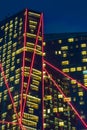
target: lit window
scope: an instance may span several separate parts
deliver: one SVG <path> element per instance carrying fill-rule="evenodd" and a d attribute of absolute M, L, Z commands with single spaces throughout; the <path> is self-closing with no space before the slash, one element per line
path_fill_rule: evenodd
<path fill-rule="evenodd" d="M 52 96 L 50 95 L 48 95 L 44 98 L 47 100 L 52 100 Z"/>
<path fill-rule="evenodd" d="M 17 79 L 16 81 L 15 79 L 15 84 L 19 84 L 19 79 Z"/>
<path fill-rule="evenodd" d="M 63 57 L 67 57 L 67 54 L 65 53 L 64 52 Z"/>
<path fill-rule="evenodd" d="M 55 51 L 55 55 L 57 55 L 57 51 Z"/>
<path fill-rule="evenodd" d="M 81 53 L 82 55 L 86 55 L 87 53 L 86 51 L 82 51 Z"/>
<path fill-rule="evenodd" d="M 62 121 L 60 121 L 59 124 L 59 126 L 64 126 L 64 122 Z"/>
<path fill-rule="evenodd" d="M 83 70 L 86 70 L 86 66 L 83 66 Z"/>
<path fill-rule="evenodd" d="M 82 69 L 82 67 L 77 67 L 77 71 L 81 71 Z"/>
<path fill-rule="evenodd" d="M 11 25 L 13 22 L 13 20 L 11 20 L 10 23 Z"/>
<path fill-rule="evenodd" d="M 71 80 L 71 84 L 76 84 L 76 80 Z"/>
<path fill-rule="evenodd" d="M 86 47 L 86 44 L 84 43 L 85 44 L 81 44 L 81 46 L 82 48 Z"/>
<path fill-rule="evenodd" d="M 75 72 L 76 70 L 76 68 L 70 68 L 70 72 Z"/>
<path fill-rule="evenodd" d="M 50 113 L 50 109 L 49 110 L 48 108 L 47 113 Z"/>
<path fill-rule="evenodd" d="M 63 96 L 64 95 L 60 94 L 59 93 L 58 98 L 63 98 Z"/>
<path fill-rule="evenodd" d="M 62 61 L 62 65 L 68 65 L 69 63 L 69 61 Z"/>
<path fill-rule="evenodd" d="M 87 83 L 87 79 L 84 79 L 84 82 Z"/>
<path fill-rule="evenodd" d="M 84 69 L 83 74 L 87 74 L 87 70 L 85 70 Z"/>
<path fill-rule="evenodd" d="M 74 38 L 70 38 L 69 37 L 68 42 L 74 42 Z"/>
<path fill-rule="evenodd" d="M 71 100 L 71 98 L 70 97 L 66 97 L 65 99 L 64 97 L 64 102 L 70 102 Z"/>
<path fill-rule="evenodd" d="M 63 40 L 58 40 L 58 44 L 59 42 L 61 45 L 62 41 Z"/>
<path fill-rule="evenodd" d="M 82 101 L 79 102 L 80 105 L 84 105 L 84 102 Z"/>
<path fill-rule="evenodd" d="M 61 52 L 62 51 L 55 51 L 55 55 L 59 54 L 60 56 Z"/>
<path fill-rule="evenodd" d="M 20 59 L 17 59 L 17 64 L 20 63 Z"/>
<path fill-rule="evenodd" d="M 69 72 L 69 68 L 64 68 L 66 69 L 62 69 L 63 72 Z"/>
<path fill-rule="evenodd" d="M 15 33 L 13 37 L 16 38 L 17 36 L 17 32 L 16 35 Z"/>
<path fill-rule="evenodd" d="M 58 112 L 57 109 L 58 108 L 53 108 L 53 112 L 56 113 L 54 112 Z"/>
<path fill-rule="evenodd" d="M 73 99 L 74 103 L 76 101 L 76 97 L 74 97 Z"/>
<path fill-rule="evenodd" d="M 61 50 L 68 50 L 68 46 L 63 46 L 62 45 Z"/>
<path fill-rule="evenodd" d="M 87 86 L 87 83 L 84 83 L 85 86 Z"/>
<path fill-rule="evenodd" d="M 85 59 L 82 59 L 82 62 L 87 62 L 87 58 L 83 58 Z"/>
<path fill-rule="evenodd" d="M 80 96 L 83 96 L 83 92 L 78 92 L 79 97 Z"/>
<path fill-rule="evenodd" d="M 85 73 L 84 78 L 87 78 L 87 74 L 86 75 Z"/>
<path fill-rule="evenodd" d="M 80 46 L 76 45 L 76 49 L 77 48 Z"/>
<path fill-rule="evenodd" d="M 43 46 L 46 46 L 46 42 L 43 42 Z"/>
<path fill-rule="evenodd" d="M 63 112 L 63 107 L 59 107 L 59 112 Z"/>
<path fill-rule="evenodd" d="M 58 51 L 58 54 L 61 54 L 61 51 Z"/>

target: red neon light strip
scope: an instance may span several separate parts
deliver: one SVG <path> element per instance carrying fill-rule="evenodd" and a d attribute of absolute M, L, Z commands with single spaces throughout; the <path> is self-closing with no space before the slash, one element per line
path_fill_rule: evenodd
<path fill-rule="evenodd" d="M 51 64 L 45 60 L 43 61 L 52 68 L 57 71 L 71 80 L 75 80 L 77 84 L 82 85 L 80 86 L 86 90 L 87 90 L 87 87 L 82 84 L 75 79 L 63 72 L 59 69 Z"/>
<path fill-rule="evenodd" d="M 30 69 L 29 75 L 28 82 L 26 90 L 26 95 L 27 95 L 29 88 L 30 80 L 33 66 L 35 57 L 36 49 L 37 43 L 38 41 L 39 31 L 40 33 L 41 21 L 42 14 L 40 17 L 40 20 L 37 34 L 36 38 L 36 42 L 35 43 L 33 55 Z M 23 107 L 22 116 L 23 116 L 26 102 L 26 98 L 25 97 Z"/>
<path fill-rule="evenodd" d="M 22 125 L 18 124 L 20 123 L 14 122 L 2 121 L 0 121 L 0 124 L 6 124 L 17 125 L 21 127 L 22 128 L 24 129 L 22 130 L 26 130 L 26 128 Z"/>
<path fill-rule="evenodd" d="M 72 104 L 72 103 L 67 101 L 67 102 L 72 109 L 78 117 L 84 126 L 87 128 L 87 125 L 85 121 L 83 120 L 78 112 Z M 64 98 L 68 98 L 67 97 L 63 92 L 60 87 L 59 87 L 55 81 L 50 75 L 46 69 L 44 69 L 48 76 L 50 76 L 51 81 L 53 82 L 55 86 L 58 90 L 63 96 Z"/>
<path fill-rule="evenodd" d="M 22 121 L 22 106 L 23 102 L 22 104 L 23 100 L 23 92 L 24 78 L 24 74 L 25 60 L 25 50 L 24 48 L 23 52 L 23 56 L 22 69 L 22 78 L 21 89 L 21 93 L 20 106 L 20 124 Z M 24 35 L 24 43 L 23 47 L 25 48 L 26 45 L 26 37 L 27 27 L 27 23 L 28 13 L 28 9 L 26 9 L 25 14 L 25 21 L 23 22 L 25 22 Z"/>
<path fill-rule="evenodd" d="M 11 124 L 16 125 L 20 125 L 20 124 L 16 122 L 12 122 L 4 121 L 0 121 L 0 124 Z"/>
<path fill-rule="evenodd" d="M 43 29 L 44 31 L 43 22 L 43 13 L 42 15 L 42 130 L 44 130 L 44 65 L 43 67 L 44 61 L 44 45 L 43 47 L 44 36 L 44 34 L 43 36 L 44 32 Z"/>
<path fill-rule="evenodd" d="M 13 107 L 14 111 L 16 114 L 16 116 L 19 123 L 19 119 L 18 114 L 16 110 L 16 109 L 13 98 L 11 94 L 9 86 L 6 80 L 6 79 L 2 65 L 0 63 L 0 67 L 2 74 L 2 75 L 4 79 L 5 84 L 8 91 L 8 93 L 10 97 Z"/>

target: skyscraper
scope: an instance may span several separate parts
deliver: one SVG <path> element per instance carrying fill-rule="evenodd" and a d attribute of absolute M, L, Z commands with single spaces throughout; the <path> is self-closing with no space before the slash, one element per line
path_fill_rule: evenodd
<path fill-rule="evenodd" d="M 51 94 L 46 95 L 48 94 L 45 93 L 46 101 L 45 106 L 45 110 L 48 116 L 46 116 L 46 118 L 45 122 L 46 124 L 51 117 L 52 121 L 45 127 L 52 129 L 49 127 L 55 123 L 56 126 L 60 126 L 56 129 L 60 128 L 58 129 L 61 130 L 81 130 L 85 128 L 87 128 L 87 123 L 86 125 L 87 119 L 87 110 L 86 112 L 87 106 L 87 99 L 86 101 L 87 93 L 86 87 L 87 85 L 87 39 L 87 33 L 66 33 L 62 34 L 50 34 L 46 35 L 45 39 L 46 43 L 45 49 L 46 53 L 47 69 L 50 74 L 56 82 L 57 84 L 53 85 L 53 80 L 50 80 L 52 79 L 48 77 L 48 78 L 47 87 L 48 85 L 50 81 L 51 86 L 49 91 L 46 86 L 45 88 L 45 92 L 46 90 Z M 60 90 L 60 88 L 62 89 L 58 92 L 54 86 L 56 86 L 59 85 L 57 88 L 59 87 Z M 61 115 L 57 118 L 58 117 L 53 115 L 57 114 Z M 52 102 L 57 105 L 52 106 Z M 48 106 L 51 105 L 51 109 L 49 108 L 48 110 Z M 54 100 L 52 95 L 54 95 L 55 94 Z M 52 69 L 52 65 L 54 66 Z M 65 104 L 68 103 L 67 105 Z M 65 95 L 65 99 L 64 97 Z M 55 109 L 55 113 L 54 111 Z"/>
<path fill-rule="evenodd" d="M 87 61 L 87 33 L 77 33 L 53 34 L 46 35 L 45 39 L 46 45 L 43 41 L 43 14 L 41 13 L 26 9 L 15 15 L 0 22 L 0 130 L 81 130 L 87 127 L 87 110 L 86 112 L 87 106 L 87 102 L 86 98 L 87 94 L 87 65 L 86 67 Z M 44 45 L 46 54 L 45 56 L 44 49 Z"/>
<path fill-rule="evenodd" d="M 42 76 L 42 53 L 43 33 L 43 14 L 41 13 L 36 12 L 27 9 L 7 19 L 0 22 L 0 130 L 19 130 L 23 129 L 30 130 L 39 130 L 43 129 L 43 122 L 42 124 L 43 118 L 43 105 L 42 88 L 42 84 L 41 80 Z"/>

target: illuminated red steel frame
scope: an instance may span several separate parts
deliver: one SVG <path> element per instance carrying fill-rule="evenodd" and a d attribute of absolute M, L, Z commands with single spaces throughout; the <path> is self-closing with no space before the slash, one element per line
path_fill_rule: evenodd
<path fill-rule="evenodd" d="M 62 74 L 68 78 L 72 80 L 75 80 L 77 84 L 82 85 L 80 86 L 87 90 L 85 86 L 73 78 L 69 76 L 63 72 L 59 69 L 54 66 L 45 60 L 44 59 L 44 63 L 45 63 L 58 72 Z M 64 98 L 68 98 L 67 97 L 64 93 L 60 87 L 55 81 L 46 69 L 44 67 L 44 70 L 50 78 L 50 79 L 54 84 L 57 89 L 62 95 Z M 81 117 L 79 113 L 76 109 L 72 104 L 70 101 L 67 101 L 68 104 L 72 109 L 80 120 L 84 126 L 85 127 L 87 128 L 87 124 Z"/>
<path fill-rule="evenodd" d="M 44 113 L 44 72 L 46 72 L 48 76 L 50 76 L 50 78 L 54 84 L 55 86 L 58 90 L 63 96 L 64 98 L 68 98 L 66 96 L 58 85 L 55 81 L 50 75 L 48 72 L 44 67 L 44 63 L 45 63 L 54 69 L 58 72 L 65 76 L 71 80 L 75 80 L 77 84 L 78 84 L 83 88 L 87 90 L 87 88 L 82 84 L 73 78 L 69 76 L 63 72 L 59 69 L 54 66 L 45 60 L 44 59 L 44 54 L 43 39 L 44 39 L 43 32 L 43 14 L 41 14 L 40 19 L 39 25 L 36 37 L 36 41 L 34 46 L 34 50 L 32 58 L 31 67 L 30 65 L 30 70 L 28 78 L 28 82 L 26 92 L 26 96 L 29 90 L 30 82 L 30 80 L 31 76 L 34 63 L 36 51 L 36 49 L 38 42 L 38 38 L 40 31 L 41 25 L 42 23 L 42 130 L 44 130 L 44 115 L 43 117 Z M 0 69 L 2 73 L 3 78 L 11 100 L 15 114 L 16 114 L 16 117 L 18 122 L 12 122 L 4 121 L 0 121 L 1 124 L 15 124 L 19 126 L 20 126 L 21 129 L 26 130 L 22 124 L 22 118 L 23 116 L 26 103 L 26 97 L 25 99 L 23 104 L 23 88 L 24 76 L 24 75 L 25 59 L 25 53 L 26 39 L 27 27 L 28 13 L 28 9 L 26 9 L 25 14 L 25 23 L 24 27 L 25 25 L 24 34 L 24 46 L 23 44 L 24 49 L 23 56 L 22 71 L 21 76 L 22 74 L 21 90 L 20 108 L 20 118 L 18 115 L 14 102 L 12 95 L 10 91 L 10 88 L 6 79 L 2 65 L 0 63 Z M 84 126 L 87 128 L 87 125 L 84 120 L 83 120 L 78 112 L 72 104 L 71 102 L 67 101 L 67 102 L 72 109 L 76 114 Z M 23 105 L 22 107 L 22 103 Z"/>
<path fill-rule="evenodd" d="M 38 38 L 40 31 L 42 19 L 42 15 L 41 13 L 39 25 L 36 37 L 35 45 L 34 46 L 34 50 L 32 58 L 32 60 L 29 73 L 27 86 L 26 89 L 26 90 L 25 94 L 26 92 L 26 96 L 29 90 L 30 82 L 30 80 L 31 76 L 34 63 L 36 51 L 36 49 L 38 42 Z M 22 112 L 22 116 L 21 119 L 23 116 L 26 103 L 26 97 L 24 100 Z"/>
<path fill-rule="evenodd" d="M 4 71 L 1 64 L 0 63 L 0 68 L 2 72 L 2 76 L 3 76 L 6 87 L 7 87 L 8 93 L 10 97 L 13 107 L 14 111 L 16 114 L 17 119 L 18 121 L 17 123 L 13 122 L 4 121 L 0 121 L 0 123 L 5 124 L 14 124 L 19 125 L 21 129 L 26 130 L 26 129 L 22 124 L 22 120 L 23 116 L 26 103 L 26 97 L 25 99 L 23 104 L 23 89 L 24 77 L 25 58 L 25 54 L 26 40 L 27 42 L 26 38 L 27 28 L 28 14 L 28 10 L 27 8 L 25 12 L 24 29 L 24 43 L 23 48 L 24 46 L 23 56 L 22 71 L 21 73 L 22 77 L 21 75 L 22 79 L 21 86 L 21 90 L 20 105 L 20 116 L 19 118 L 18 114 L 16 110 L 16 107 L 15 107 L 13 98 L 11 94 L 9 86 L 6 80 L 6 78 L 4 74 Z M 44 52 L 43 47 L 43 12 L 40 16 L 40 20 L 38 29 L 36 37 L 36 41 L 34 46 L 34 50 L 32 58 L 31 67 L 30 65 L 30 70 L 29 74 L 27 87 L 26 91 L 26 95 L 27 95 L 29 88 L 31 75 L 34 63 L 36 51 L 36 49 L 38 42 L 38 38 L 40 31 L 41 25 L 42 23 L 42 81 L 43 79 L 42 85 L 43 89 L 42 87 L 42 130 L 45 128 L 43 127 L 44 121 L 43 115 L 44 107 L 44 90 L 43 92 L 44 88 L 44 84 L 43 73 L 43 56 Z M 22 103 L 23 105 L 22 107 Z"/>
<path fill-rule="evenodd" d="M 15 115 L 16 113 L 16 117 L 18 122 L 12 122 L 4 121 L 0 121 L 1 124 L 15 124 L 19 126 L 20 126 L 21 130 L 23 128 L 25 130 L 27 130 L 23 127 L 25 126 L 22 126 L 21 122 L 20 124 L 20 119 L 18 115 L 14 101 L 11 93 L 10 88 L 6 79 L 6 77 L 4 73 L 4 71 L 1 63 L 0 66 L 0 70 L 2 74 L 2 76 L 4 80 L 6 87 L 6 88 L 8 92 L 8 94 L 12 103 L 12 104 L 14 111 Z"/>

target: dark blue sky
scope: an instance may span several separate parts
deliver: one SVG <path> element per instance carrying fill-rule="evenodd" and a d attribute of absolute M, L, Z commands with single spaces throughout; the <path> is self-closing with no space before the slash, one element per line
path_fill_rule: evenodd
<path fill-rule="evenodd" d="M 44 12 L 44 27 L 45 33 L 51 33 L 72 32 L 87 32 L 87 0 L 0 0 L 0 20 L 4 19 L 8 14 L 12 15 L 18 12 L 27 7 L 27 8 L 38 11 Z"/>

